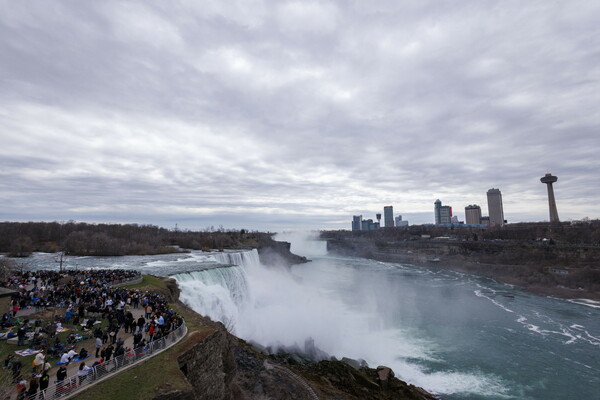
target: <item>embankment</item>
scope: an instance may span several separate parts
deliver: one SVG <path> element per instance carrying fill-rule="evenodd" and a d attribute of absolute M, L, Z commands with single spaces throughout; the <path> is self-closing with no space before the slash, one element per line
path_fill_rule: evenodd
<path fill-rule="evenodd" d="M 424 239 L 397 241 L 374 240 L 368 237 L 342 237 L 338 238 L 327 238 L 328 251 L 343 255 L 369 258 L 381 261 L 402 263 L 446 269 L 487 277 L 506 283 L 513 284 L 533 293 L 564 298 L 584 298 L 600 300 L 600 247 L 594 246 L 555 244 L 544 242 L 492 241 L 462 241 L 439 239 Z"/>

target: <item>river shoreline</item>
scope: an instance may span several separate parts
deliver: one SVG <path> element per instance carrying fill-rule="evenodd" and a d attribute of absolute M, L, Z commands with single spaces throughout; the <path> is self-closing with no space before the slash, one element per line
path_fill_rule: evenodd
<path fill-rule="evenodd" d="M 333 253 L 348 256 L 355 256 L 380 261 L 413 265 L 419 267 L 436 268 L 488 278 L 503 283 L 513 285 L 524 291 L 535 295 L 552 297 L 564 299 L 582 299 L 596 301 L 600 301 L 600 293 L 583 289 L 571 288 L 554 284 L 548 277 L 552 277 L 547 270 L 531 265 L 523 265 L 491 263 L 470 260 L 465 257 L 456 255 L 431 258 L 425 258 L 421 256 L 410 254 L 400 254 L 396 252 L 374 251 L 362 251 L 334 248 L 329 245 L 328 250 Z"/>

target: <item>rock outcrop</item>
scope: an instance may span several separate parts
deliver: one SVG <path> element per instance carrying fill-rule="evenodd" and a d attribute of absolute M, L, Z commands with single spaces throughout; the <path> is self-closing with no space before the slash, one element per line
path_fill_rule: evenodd
<path fill-rule="evenodd" d="M 189 347 L 178 358 L 179 367 L 193 387 L 192 392 L 182 393 L 173 393 L 174 398 L 189 400 L 242 400 L 261 399 L 296 400 L 356 400 L 369 399 L 394 400 L 398 399 L 433 400 L 433 396 L 421 389 L 405 383 L 395 378 L 392 370 L 386 367 L 375 369 L 365 367 L 359 362 L 353 366 L 346 362 L 333 360 L 316 362 L 306 361 L 298 362 L 298 358 L 291 354 L 267 355 L 244 341 L 228 333 L 222 324 L 216 322 L 214 331 L 207 335 L 191 334 Z"/>
<path fill-rule="evenodd" d="M 217 329 L 211 334 L 201 339 L 191 340 L 198 341 L 190 349 L 178 358 L 179 367 L 189 381 L 195 389 L 194 398 L 198 400 L 232 399 L 235 388 L 232 384 L 233 380 L 236 375 L 236 365 L 232 349 L 232 341 L 224 329 Z"/>
<path fill-rule="evenodd" d="M 276 241 L 272 240 L 268 244 L 258 248 L 259 257 L 262 264 L 269 266 L 283 266 L 288 267 L 295 264 L 305 263 L 309 261 L 306 257 L 299 256 L 294 254 L 290 251 L 291 245 L 289 242 Z"/>

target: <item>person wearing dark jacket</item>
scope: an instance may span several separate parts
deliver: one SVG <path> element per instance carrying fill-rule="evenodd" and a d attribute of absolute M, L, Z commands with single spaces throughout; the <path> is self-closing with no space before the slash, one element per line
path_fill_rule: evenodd
<path fill-rule="evenodd" d="M 35 395 L 37 393 L 39 386 L 38 378 L 34 375 L 33 375 L 29 383 L 29 388 L 27 392 L 27 396 L 31 397 Z"/>
<path fill-rule="evenodd" d="M 88 354 L 88 352 L 85 348 L 81 348 L 80 352 L 78 356 L 79 359 L 83 359 L 87 358 Z"/>
<path fill-rule="evenodd" d="M 146 322 L 145 318 L 142 316 L 141 315 L 139 319 L 138 317 L 137 324 L 138 328 L 138 332 L 141 333 L 143 329 Z"/>
<path fill-rule="evenodd" d="M 106 356 L 106 361 L 109 361 L 111 359 L 114 349 L 115 348 L 111 345 L 107 347 L 105 352 Z"/>
<path fill-rule="evenodd" d="M 23 326 L 18 329 L 17 334 L 18 341 L 17 345 L 20 346 L 24 346 L 25 344 L 26 330 L 25 326 Z"/>
<path fill-rule="evenodd" d="M 40 391 L 43 391 L 47 389 L 49 384 L 50 379 L 47 371 L 43 371 L 42 375 L 39 382 L 39 387 Z"/>
<path fill-rule="evenodd" d="M 65 390 L 64 386 L 64 382 L 67 377 L 67 370 L 65 365 L 61 365 L 58 371 L 56 376 L 57 382 L 56 392 L 61 395 Z"/>

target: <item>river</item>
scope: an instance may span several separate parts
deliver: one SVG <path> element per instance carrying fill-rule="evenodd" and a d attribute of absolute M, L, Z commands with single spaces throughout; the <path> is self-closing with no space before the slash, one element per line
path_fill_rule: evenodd
<path fill-rule="evenodd" d="M 203 253 L 134 257 L 89 257 L 70 259 L 68 265 L 81 267 L 135 268 L 143 272 L 176 277 L 182 289 L 182 300 L 201 313 L 222 321 L 238 336 L 265 346 L 303 347 L 307 338 L 312 338 L 318 348 L 333 356 L 367 360 L 370 366 L 385 365 L 392 367 L 398 377 L 447 399 L 600 399 L 600 303 L 581 300 L 566 300 L 536 296 L 488 279 L 443 270 L 329 255 L 323 242 L 301 240 L 296 236 L 279 236 L 292 242 L 292 252 L 312 258 L 312 262 L 292 267 L 290 271 L 261 266 L 256 251 L 241 252 Z M 48 255 L 36 254 L 32 267 L 39 265 Z"/>

